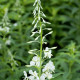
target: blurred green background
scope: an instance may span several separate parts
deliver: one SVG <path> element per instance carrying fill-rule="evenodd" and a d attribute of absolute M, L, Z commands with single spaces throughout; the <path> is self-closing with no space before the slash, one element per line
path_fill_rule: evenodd
<path fill-rule="evenodd" d="M 43 11 L 46 15 L 47 16 L 46 19 L 47 21 L 51 22 L 51 25 L 46 25 L 46 27 L 51 27 L 53 31 L 53 34 L 49 36 L 47 36 L 46 41 L 47 39 L 48 43 L 47 45 L 43 45 L 43 48 L 47 47 L 46 46 L 50 47 L 57 46 L 57 50 L 53 50 L 53 55 L 52 60 L 54 63 L 56 67 L 55 73 L 54 76 L 55 78 L 51 80 L 80 80 L 80 0 L 40 0 L 42 1 Z M 4 23 L 10 23 L 6 26 L 10 28 L 10 32 L 9 33 L 5 33 L 0 31 L 0 80 L 23 80 L 24 74 L 23 76 L 23 72 L 24 70 L 28 71 L 28 67 L 27 69 L 25 65 L 30 63 L 29 62 L 33 56 L 28 54 L 28 50 L 36 48 L 39 48 L 39 44 L 38 46 L 37 43 L 33 44 L 27 44 L 27 42 L 35 39 L 30 37 L 31 33 L 31 29 L 33 28 L 32 24 L 33 18 L 34 20 L 32 12 L 34 8 L 33 6 L 34 0 L 0 0 L 0 27 L 3 26 Z M 5 41 L 8 40 L 8 39 L 10 35 L 10 39 L 11 43 L 8 45 L 5 44 Z M 8 13 L 6 17 L 3 18 L 4 14 L 5 16 L 5 11 L 6 7 L 8 9 Z M 46 33 L 46 32 L 47 31 L 43 32 Z M 8 20 L 7 18 L 8 16 Z M 4 18 L 4 22 L 3 20 Z"/>

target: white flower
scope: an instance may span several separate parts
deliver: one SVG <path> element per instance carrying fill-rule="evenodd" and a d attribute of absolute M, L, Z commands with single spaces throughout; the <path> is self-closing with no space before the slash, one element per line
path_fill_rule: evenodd
<path fill-rule="evenodd" d="M 16 23 L 12 24 L 16 27 L 18 24 Z"/>
<path fill-rule="evenodd" d="M 9 32 L 10 28 L 8 27 L 4 27 L 4 31 L 7 32 Z"/>
<path fill-rule="evenodd" d="M 43 73 L 40 78 L 40 80 L 45 80 L 46 76 L 47 75 Z"/>
<path fill-rule="evenodd" d="M 44 58 L 49 57 L 47 58 L 51 58 L 52 54 L 51 53 L 51 48 L 50 50 L 47 46 L 46 49 L 44 51 Z"/>
<path fill-rule="evenodd" d="M 29 80 L 34 80 L 34 76 L 29 76 L 29 78 L 28 76 Z"/>
<path fill-rule="evenodd" d="M 55 67 L 52 61 L 49 61 L 46 65 L 42 65 L 42 61 L 45 61 L 42 59 L 47 58 L 51 58 L 52 54 L 51 53 L 52 51 L 50 50 L 55 48 L 53 47 L 54 48 L 50 48 L 46 47 L 44 51 L 44 58 L 43 55 L 40 54 L 40 56 L 37 55 L 38 50 L 40 52 L 41 49 L 41 52 L 43 52 L 43 49 L 42 48 L 39 50 L 36 49 L 32 50 L 29 51 L 29 54 L 35 54 L 35 55 L 30 62 L 30 63 L 31 64 L 26 66 L 29 67 L 34 66 L 38 68 L 39 72 L 38 73 L 35 71 L 29 70 L 29 75 L 31 75 L 27 78 L 25 79 L 30 80 L 50 80 L 52 77 L 52 72 L 54 72 L 55 68 Z M 38 40 L 40 37 L 41 36 L 43 35 L 41 34 L 43 30 L 53 30 L 50 28 L 44 28 L 46 29 L 41 28 L 44 27 L 45 25 L 45 23 L 50 24 L 50 23 L 45 21 L 43 17 L 47 17 L 46 16 L 41 10 L 42 10 L 41 1 L 39 0 L 35 0 L 33 7 L 34 5 L 35 7 L 34 11 L 33 9 L 34 21 L 32 23 L 34 26 L 32 30 L 32 34 L 31 37 L 35 35 L 35 34 L 39 34 L 35 39 L 34 41 L 29 41 L 28 43 L 36 42 L 41 43 Z M 42 44 L 45 43 L 45 44 L 48 43 L 44 41 L 45 37 L 51 34 L 52 34 L 53 31 L 50 31 L 50 32 L 43 36 L 41 40 L 42 40 Z M 40 25 L 38 25 L 40 22 L 41 19 L 41 24 L 42 27 L 40 27 Z"/>
<path fill-rule="evenodd" d="M 34 61 L 30 61 L 30 66 L 35 66 L 35 62 Z"/>
<path fill-rule="evenodd" d="M 50 79 L 52 78 L 52 74 L 48 72 L 45 73 L 47 78 Z"/>
<path fill-rule="evenodd" d="M 44 77 L 46 77 L 42 80 L 46 80 L 45 79 L 46 78 L 51 79 L 52 77 L 52 72 L 54 72 L 55 68 L 55 66 L 54 66 L 52 61 L 49 61 L 42 70 L 42 71 L 44 75 Z"/>
<path fill-rule="evenodd" d="M 11 60 L 13 60 L 13 56 L 10 50 L 8 50 L 8 54 L 11 58 Z"/>
<path fill-rule="evenodd" d="M 3 31 L 4 30 L 0 25 L 0 31 Z"/>
<path fill-rule="evenodd" d="M 11 40 L 8 39 L 5 43 L 6 45 L 10 45 L 11 44 Z"/>
<path fill-rule="evenodd" d="M 23 71 L 25 77 L 24 80 L 26 80 L 28 78 L 27 75 L 26 71 Z"/>
<path fill-rule="evenodd" d="M 0 25 L 0 31 L 4 31 L 8 33 L 10 29 L 9 27 L 4 27 L 3 29 Z"/>
<path fill-rule="evenodd" d="M 35 70 L 34 72 L 31 70 L 29 70 L 29 74 L 31 74 L 31 76 L 29 76 L 29 79 L 32 80 L 39 80 L 38 74 Z"/>
<path fill-rule="evenodd" d="M 9 36 L 8 40 L 6 40 L 5 44 L 8 45 L 12 44 L 11 43 L 11 36 Z"/>
<path fill-rule="evenodd" d="M 29 70 L 29 74 L 33 75 L 33 76 L 37 77 L 37 75 L 38 75 L 36 71 L 33 72 L 32 70 Z"/>
<path fill-rule="evenodd" d="M 47 72 L 45 71 L 50 72 L 54 72 L 55 68 L 55 66 L 54 66 L 52 61 L 49 61 L 42 70 L 43 72 Z"/>
<path fill-rule="evenodd" d="M 36 56 L 35 55 L 30 63 L 30 66 L 38 66 L 39 68 L 40 64 L 40 57 Z"/>
<path fill-rule="evenodd" d="M 52 78 L 52 74 L 50 72 L 46 72 L 42 74 L 40 78 L 40 80 L 46 80 L 46 78 L 51 79 Z"/>

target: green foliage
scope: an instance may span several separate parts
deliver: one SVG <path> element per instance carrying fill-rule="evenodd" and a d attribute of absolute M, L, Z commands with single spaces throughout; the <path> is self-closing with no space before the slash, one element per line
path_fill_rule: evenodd
<path fill-rule="evenodd" d="M 62 73 L 61 72 L 63 73 L 61 77 L 61 79 L 66 80 L 73 80 L 80 79 L 80 71 L 79 73 L 80 69 L 80 66 L 79 68 L 80 64 L 80 50 L 79 52 L 80 46 L 76 46 L 74 42 L 71 42 L 69 45 L 59 51 L 57 55 L 54 59 L 56 65 L 56 69 L 58 73 Z M 56 78 L 55 80 L 57 80 Z"/>
<path fill-rule="evenodd" d="M 46 26 L 49 27 L 53 28 L 53 33 L 52 35 L 47 37 L 47 41 L 50 43 L 46 45 L 44 45 L 44 47 L 47 46 L 53 47 L 51 46 L 55 46 L 59 47 L 57 49 L 53 51 L 53 55 L 54 55 L 52 59 L 55 63 L 56 69 L 54 76 L 55 78 L 51 79 L 54 80 L 80 80 L 80 0 L 42 0 L 42 5 L 44 9 L 43 10 L 47 17 L 46 20 L 52 23 L 51 24 Z M 32 57 L 32 56 L 28 54 L 28 50 L 33 49 L 34 49 L 34 45 L 36 47 L 40 47 L 36 44 L 30 44 L 32 45 L 27 44 L 27 41 L 31 40 L 35 40 L 34 39 L 30 37 L 30 32 L 33 27 L 32 25 L 33 17 L 32 13 L 33 9 L 33 4 L 34 0 L 0 0 L 0 26 L 3 26 L 2 20 L 5 13 L 6 8 L 8 8 L 8 16 L 10 25 L 6 27 L 8 27 L 10 28 L 10 32 L 6 34 L 6 33 L 0 31 L 0 44 L 2 44 L 2 48 L 0 50 L 0 80 L 22 80 L 24 76 L 23 75 L 23 70 L 28 71 L 28 68 L 25 67 L 26 64 L 28 64 Z M 9 45 L 5 45 L 5 41 L 7 40 L 10 35 L 11 37 L 11 44 Z M 9 55 L 9 50 L 12 53 L 10 54 Z M 47 31 L 43 32 L 46 33 L 46 32 Z"/>

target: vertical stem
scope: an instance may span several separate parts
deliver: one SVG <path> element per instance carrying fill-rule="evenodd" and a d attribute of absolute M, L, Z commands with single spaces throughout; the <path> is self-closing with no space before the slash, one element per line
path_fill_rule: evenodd
<path fill-rule="evenodd" d="M 42 51 L 43 43 L 42 39 L 43 37 L 42 36 L 43 32 L 42 31 L 42 27 L 41 20 L 39 20 L 40 24 L 40 39 L 41 37 L 40 44 L 40 61 L 39 74 L 39 78 L 40 80 L 42 66 Z M 39 2 L 37 2 L 38 6 L 38 18 L 41 17 L 40 14 L 40 6 Z"/>
<path fill-rule="evenodd" d="M 42 36 L 42 31 L 41 20 L 40 22 L 40 26 L 41 32 L 40 34 L 41 38 L 40 47 L 40 63 L 39 74 L 39 79 L 41 75 L 42 61 L 42 43 L 43 45 Z"/>

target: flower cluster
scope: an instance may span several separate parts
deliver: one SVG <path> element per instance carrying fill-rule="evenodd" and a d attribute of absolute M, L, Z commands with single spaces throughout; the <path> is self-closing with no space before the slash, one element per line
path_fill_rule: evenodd
<path fill-rule="evenodd" d="M 36 56 L 34 56 L 32 60 L 31 62 L 30 60 L 30 66 L 35 66 L 39 67 L 40 65 L 40 57 Z"/>
<path fill-rule="evenodd" d="M 8 33 L 10 29 L 9 27 L 4 27 L 3 29 L 0 25 L 0 31 L 5 32 L 7 32 Z"/>
<path fill-rule="evenodd" d="M 33 30 L 32 28 L 32 33 L 31 37 L 36 36 L 37 36 L 34 41 L 29 41 L 28 43 L 38 42 L 40 45 L 40 49 L 38 50 L 39 49 L 35 49 L 28 51 L 29 54 L 33 54 L 34 55 L 31 61 L 30 60 L 30 65 L 27 65 L 27 67 L 33 67 L 33 66 L 37 68 L 37 70 L 32 71 L 34 70 L 29 70 L 29 73 L 25 73 L 27 72 L 25 70 L 24 72 L 24 76 L 25 76 L 24 80 L 51 80 L 49 79 L 54 78 L 52 74 L 54 73 L 55 69 L 55 67 L 52 61 L 50 60 L 49 59 L 53 56 L 52 53 L 52 49 L 54 49 L 57 47 L 48 48 L 47 46 L 43 51 L 43 44 L 47 44 L 47 42 L 45 40 L 46 36 L 50 35 L 50 33 L 51 35 L 53 31 L 50 31 L 53 29 L 49 28 L 47 28 L 46 29 L 45 24 L 51 24 L 43 19 L 47 16 L 42 12 L 42 8 L 43 9 L 41 5 L 41 1 L 39 0 L 35 0 L 34 4 L 32 5 L 35 6 L 35 9 L 33 10 L 34 20 L 32 23 L 34 26 Z M 43 36 L 43 32 L 44 30 L 48 30 L 50 32 L 48 33 L 44 35 Z M 45 64 L 45 60 L 47 59 L 49 60 L 47 64 Z M 31 76 L 28 76 L 28 74 L 29 74 Z"/>
<path fill-rule="evenodd" d="M 15 61 L 13 56 L 10 50 L 8 47 L 9 46 L 11 45 L 11 35 L 10 35 L 10 31 L 12 30 L 10 28 L 11 25 L 8 17 L 8 9 L 6 7 L 4 11 L 6 13 L 4 15 L 1 22 L 0 22 L 0 36 L 2 36 L 0 40 L 1 43 L 0 43 L 0 49 L 5 51 L 4 54 L 7 53 L 9 59 L 8 59 L 8 62 L 10 62 L 11 66 L 14 66 L 14 63 L 15 65 L 18 65 L 17 62 Z M 13 70 L 13 67 L 12 67 L 12 70 Z M 5 49 L 7 49 L 5 50 Z M 7 50 L 7 51 L 6 50 Z"/>
<path fill-rule="evenodd" d="M 2 22 L 0 24 L 0 32 L 2 33 L 3 39 L 2 40 L 4 41 L 5 45 L 10 45 L 11 43 L 11 37 L 10 34 L 8 38 L 5 38 L 8 33 L 9 35 L 10 29 L 9 25 L 10 26 L 9 20 L 8 17 L 7 13 L 8 15 L 8 9 L 5 9 L 5 13 L 3 17 Z M 1 43 L 0 45 L 2 45 Z M 2 48 L 2 47 L 1 46 L 1 48 Z"/>
<path fill-rule="evenodd" d="M 28 77 L 26 72 L 24 70 L 24 76 L 25 76 L 24 80 L 27 80 L 25 79 L 30 80 L 44 80 L 53 78 L 52 72 L 54 72 L 55 68 L 55 67 L 52 61 L 50 61 L 45 65 L 44 66 L 43 70 L 42 68 L 42 73 L 39 79 L 38 75 L 39 75 L 35 70 L 34 72 L 31 70 L 29 70 L 29 74 L 32 75 Z M 35 66 L 36 66 L 36 65 L 35 64 Z"/>

